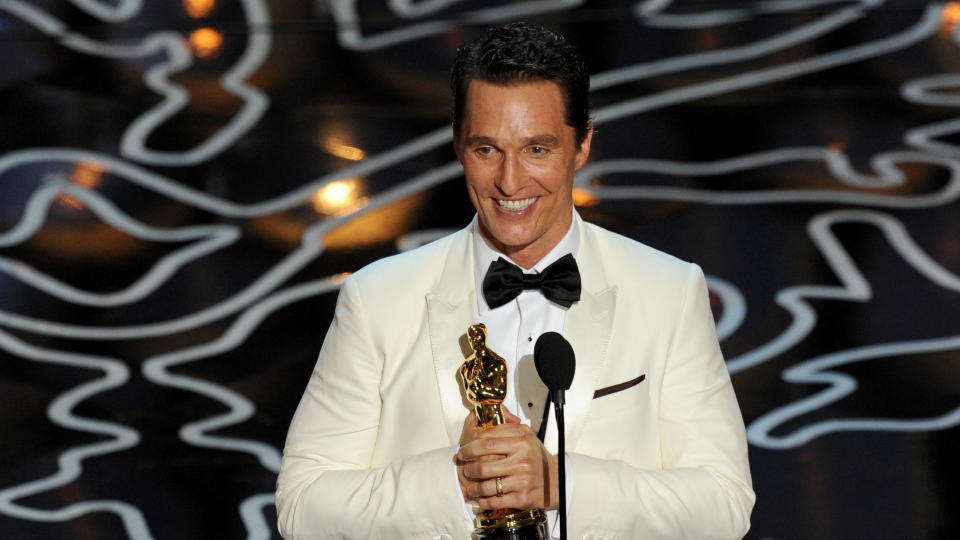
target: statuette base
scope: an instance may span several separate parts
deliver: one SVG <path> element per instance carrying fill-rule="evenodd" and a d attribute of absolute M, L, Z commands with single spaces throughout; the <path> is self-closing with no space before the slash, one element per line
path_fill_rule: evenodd
<path fill-rule="evenodd" d="M 534 509 L 521 511 L 505 510 L 488 511 L 477 516 L 475 522 L 477 526 L 473 535 L 474 540 L 549 540 L 549 535 L 547 529 L 545 512 L 541 509 Z"/>

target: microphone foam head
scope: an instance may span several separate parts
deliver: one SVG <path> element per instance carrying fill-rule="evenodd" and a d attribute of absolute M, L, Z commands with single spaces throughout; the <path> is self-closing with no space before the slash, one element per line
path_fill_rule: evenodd
<path fill-rule="evenodd" d="M 534 350 L 534 360 L 537 371 L 541 379 L 549 390 L 566 390 L 570 388 L 574 376 L 575 366 L 575 356 L 571 344 L 557 332 L 548 332 L 541 335 L 536 342 Z"/>

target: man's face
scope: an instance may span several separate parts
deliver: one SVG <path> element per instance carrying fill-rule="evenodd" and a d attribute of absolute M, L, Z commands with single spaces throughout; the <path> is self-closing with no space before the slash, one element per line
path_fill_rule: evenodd
<path fill-rule="evenodd" d="M 565 109 L 560 89 L 554 82 L 540 81 L 501 85 L 475 80 L 469 83 L 461 127 L 455 135 L 455 149 L 465 172 L 469 195 L 477 211 L 482 235 L 498 249 L 524 268 L 531 267 L 544 256 L 563 238 L 571 223 L 573 174 L 587 161 L 592 133 L 590 129 L 582 143 L 576 144 L 575 129 L 565 123 Z"/>

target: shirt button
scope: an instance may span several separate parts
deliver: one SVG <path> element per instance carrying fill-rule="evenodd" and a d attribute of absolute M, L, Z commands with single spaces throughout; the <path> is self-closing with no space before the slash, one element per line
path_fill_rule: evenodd
<path fill-rule="evenodd" d="M 532 337 L 528 336 L 528 342 L 532 341 Z"/>

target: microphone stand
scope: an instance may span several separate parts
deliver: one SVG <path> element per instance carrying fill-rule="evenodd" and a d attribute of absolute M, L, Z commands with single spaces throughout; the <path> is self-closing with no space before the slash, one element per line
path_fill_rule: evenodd
<path fill-rule="evenodd" d="M 539 376 L 549 391 L 538 436 L 542 440 L 545 433 L 550 401 L 554 401 L 558 433 L 558 469 L 560 540 L 566 540 L 567 535 L 566 483 L 564 406 L 565 402 L 564 391 L 570 387 L 574 377 L 575 365 L 575 356 L 571 344 L 556 332 L 546 332 L 539 337 L 534 349 L 534 360 Z"/>
<path fill-rule="evenodd" d="M 564 413 L 564 390 L 556 390 L 554 398 L 555 413 L 558 430 L 558 468 L 559 504 L 560 540 L 567 540 L 567 524 L 565 474 L 565 436 Z"/>

